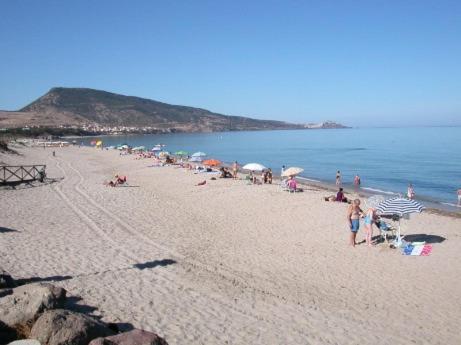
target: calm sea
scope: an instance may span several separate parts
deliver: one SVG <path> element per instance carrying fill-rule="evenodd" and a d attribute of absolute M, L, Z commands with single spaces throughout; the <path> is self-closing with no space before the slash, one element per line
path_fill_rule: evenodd
<path fill-rule="evenodd" d="M 270 131 L 250 132 L 228 132 L 195 134 L 108 136 L 102 138 L 105 146 L 126 143 L 133 146 L 143 145 L 150 148 L 159 143 L 166 144 L 166 149 L 171 152 L 185 150 L 189 152 L 204 151 L 211 157 L 227 162 L 236 160 L 241 164 L 256 162 L 272 168 L 278 174 L 282 165 L 303 167 L 305 171 L 301 176 L 327 183 L 334 183 L 336 170 L 341 170 L 344 185 L 351 184 L 355 174 L 360 174 L 362 181 L 362 188 L 367 191 L 385 193 L 405 193 L 408 183 L 412 183 L 419 199 L 455 205 L 457 201 L 456 190 L 461 187 L 461 127 L 426 127 L 424 128 L 371 128 L 316 130 Z M 88 144 L 91 139 L 86 138 L 84 142 Z"/>

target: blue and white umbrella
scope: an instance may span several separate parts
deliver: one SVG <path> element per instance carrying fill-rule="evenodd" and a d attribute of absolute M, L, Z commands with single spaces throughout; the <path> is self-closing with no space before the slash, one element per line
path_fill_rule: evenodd
<path fill-rule="evenodd" d="M 416 201 L 400 197 L 396 197 L 385 200 L 377 205 L 376 208 L 379 213 L 385 215 L 393 215 L 395 214 L 401 216 L 412 213 L 419 213 L 423 211 L 424 207 L 423 205 Z"/>
<path fill-rule="evenodd" d="M 394 244 L 398 247 L 402 246 L 402 241 L 403 237 L 401 236 L 400 219 L 403 215 L 414 213 L 420 213 L 424 210 L 424 206 L 417 201 L 404 198 L 400 197 L 396 197 L 385 200 L 376 206 L 376 210 L 383 215 L 399 215 L 399 223 L 398 230 Z"/>
<path fill-rule="evenodd" d="M 190 157 L 203 157 L 207 156 L 207 154 L 203 152 L 196 152 Z"/>

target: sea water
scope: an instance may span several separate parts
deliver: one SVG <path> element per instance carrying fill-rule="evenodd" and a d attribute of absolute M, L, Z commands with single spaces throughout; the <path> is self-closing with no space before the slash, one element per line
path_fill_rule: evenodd
<path fill-rule="evenodd" d="M 171 152 L 182 150 L 192 153 L 198 151 L 206 152 L 210 158 L 216 158 L 226 162 L 238 161 L 242 165 L 247 163 L 256 162 L 271 168 L 275 174 L 280 173 L 281 165 L 300 167 L 304 169 L 302 177 L 329 183 L 334 183 L 336 171 L 340 169 L 344 186 L 351 185 L 355 174 L 360 175 L 362 183 L 361 188 L 365 191 L 389 194 L 406 194 L 407 184 L 412 183 L 419 199 L 455 205 L 457 201 L 456 190 L 461 187 L 461 127 L 422 127 L 420 128 L 369 128 L 263 131 L 227 132 L 182 134 L 111 136 L 102 137 L 105 146 L 126 143 L 131 146 L 144 146 L 149 149 L 158 143 L 166 144 L 165 149 Z M 91 139 L 87 138 L 84 143 L 89 144 Z"/>

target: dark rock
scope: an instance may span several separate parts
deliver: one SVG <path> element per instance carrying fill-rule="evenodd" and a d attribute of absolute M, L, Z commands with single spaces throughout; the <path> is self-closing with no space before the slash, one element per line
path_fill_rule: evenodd
<path fill-rule="evenodd" d="M 17 339 L 17 334 L 15 330 L 4 323 L 0 321 L 0 345 L 4 345 L 8 343 Z"/>
<path fill-rule="evenodd" d="M 0 299 L 0 320 L 10 327 L 17 328 L 18 325 L 31 325 L 39 316 L 43 311 L 58 308 L 64 307 L 66 296 L 66 290 L 62 288 L 53 286 L 54 285 L 43 283 L 33 284 L 21 286 L 13 289 L 13 293 Z"/>
<path fill-rule="evenodd" d="M 0 289 L 8 288 L 12 288 L 16 287 L 16 284 L 14 280 L 10 274 L 6 272 L 7 271 L 0 270 Z"/>
<path fill-rule="evenodd" d="M 108 328 L 106 324 L 98 320 L 86 315 L 61 309 L 55 310 L 49 310 L 43 313 L 37 320 L 33 326 L 31 332 L 30 337 L 38 340 L 41 344 L 48 345 L 86 345 L 92 340 L 96 338 L 109 336 L 115 333 Z"/>
<path fill-rule="evenodd" d="M 5 296 L 10 295 L 13 293 L 13 289 L 7 288 L 2 288 L 4 289 L 0 289 L 0 298 Z"/>
<path fill-rule="evenodd" d="M 92 341 L 91 341 L 89 345 L 169 345 L 165 340 L 154 333 L 138 329 L 134 329 L 134 330 L 116 335 L 103 338 L 98 338 Z"/>

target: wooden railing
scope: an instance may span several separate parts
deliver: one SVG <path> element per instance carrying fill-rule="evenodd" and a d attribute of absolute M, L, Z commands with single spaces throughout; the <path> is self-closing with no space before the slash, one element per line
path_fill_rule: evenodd
<path fill-rule="evenodd" d="M 26 165 L 22 166 L 0 166 L 0 185 L 16 185 L 22 183 L 29 183 L 37 180 L 43 182 L 46 176 L 46 165 Z"/>

